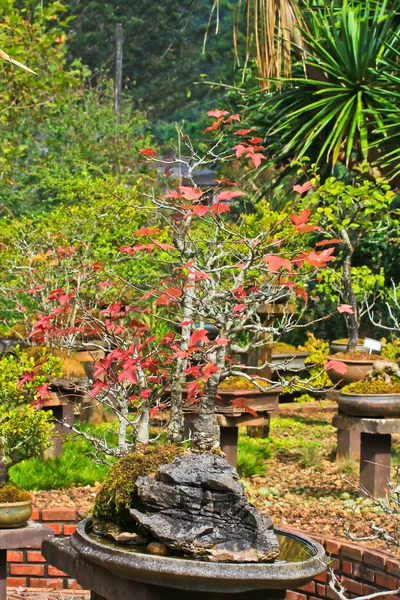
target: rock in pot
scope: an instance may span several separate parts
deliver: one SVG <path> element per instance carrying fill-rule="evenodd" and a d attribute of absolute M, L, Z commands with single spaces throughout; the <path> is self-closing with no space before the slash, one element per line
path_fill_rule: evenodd
<path fill-rule="evenodd" d="M 156 475 L 139 477 L 136 483 L 138 494 L 146 513 L 131 508 L 131 516 L 155 538 L 173 550 L 188 555 L 212 561 L 241 562 L 269 562 L 279 555 L 279 542 L 273 530 L 272 521 L 258 512 L 246 499 L 243 488 L 239 483 L 237 472 L 221 457 L 211 454 L 178 456 L 172 463 L 160 466 Z"/>

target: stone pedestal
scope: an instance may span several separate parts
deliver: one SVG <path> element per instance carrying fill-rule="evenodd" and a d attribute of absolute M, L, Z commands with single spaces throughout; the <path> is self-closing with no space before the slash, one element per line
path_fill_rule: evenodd
<path fill-rule="evenodd" d="M 53 537 L 54 533 L 52 529 L 39 523 L 29 521 L 24 527 L 12 529 L 0 529 L 0 600 L 6 600 L 7 557 L 7 550 L 30 547 L 31 546 L 40 546 L 43 540 Z"/>
<path fill-rule="evenodd" d="M 391 446 L 391 433 L 400 433 L 400 418 L 392 418 L 390 419 L 380 418 L 355 417 L 339 414 L 334 417 L 332 424 L 341 432 L 360 435 L 360 483 L 361 493 L 378 498 L 385 497 L 390 476 Z"/>

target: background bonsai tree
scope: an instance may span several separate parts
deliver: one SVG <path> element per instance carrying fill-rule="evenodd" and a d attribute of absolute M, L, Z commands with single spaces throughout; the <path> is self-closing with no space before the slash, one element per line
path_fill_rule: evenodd
<path fill-rule="evenodd" d="M 348 181 L 330 178 L 320 185 L 319 172 L 309 171 L 310 186 L 316 189 L 302 201 L 302 206 L 309 216 L 311 223 L 322 228 L 331 239 L 331 243 L 338 245 L 338 261 L 334 261 L 328 272 L 319 274 L 329 287 L 337 290 L 343 303 L 341 311 L 344 315 L 349 337 L 348 351 L 354 351 L 358 341 L 361 316 L 368 311 L 366 299 L 368 293 L 381 293 L 384 286 L 384 275 L 381 269 L 374 273 L 366 267 L 354 264 L 356 255 L 358 264 L 362 259 L 357 253 L 363 243 L 373 241 L 389 234 L 394 225 L 395 214 L 391 207 L 394 197 L 394 193 L 385 179 L 380 177 L 372 177 L 368 165 L 363 164 Z M 327 291 L 327 287 L 321 286 L 320 291 Z"/>
<path fill-rule="evenodd" d="M 61 367 L 59 359 L 48 355 L 43 351 L 37 360 L 16 348 L 12 354 L 3 355 L 0 361 L 0 489 L 9 481 L 9 469 L 14 465 L 28 458 L 40 457 L 42 452 L 50 446 L 53 430 L 52 415 L 50 411 L 44 411 L 38 410 L 50 396 L 48 379 L 61 374 Z"/>
<path fill-rule="evenodd" d="M 78 327 L 85 335 L 95 330 L 109 351 L 106 357 L 99 361 L 90 388 L 92 396 L 115 413 L 119 423 L 118 434 L 111 445 L 109 439 L 95 439 L 86 432 L 99 452 L 122 457 L 138 443 L 148 443 L 148 424 L 151 416 L 168 406 L 171 416 L 168 427 L 168 438 L 174 442 L 181 441 L 183 434 L 184 387 L 190 402 L 198 402 L 199 416 L 192 440 L 201 451 L 219 446 L 219 430 L 215 413 L 215 405 L 219 385 L 229 376 L 242 376 L 263 391 L 279 386 L 265 372 L 265 367 L 273 367 L 267 360 L 256 368 L 234 364 L 232 353 L 256 350 L 270 344 L 272 338 L 304 326 L 300 322 L 301 314 L 293 315 L 289 307 L 295 296 L 303 298 L 305 311 L 308 296 L 306 288 L 319 270 L 333 259 L 333 247 L 320 250 L 306 245 L 304 235 L 317 228 L 308 223 L 309 213 L 295 212 L 291 215 L 270 214 L 260 222 L 255 215 L 248 217 L 230 209 L 234 202 L 244 194 L 234 182 L 226 179 L 218 180 L 213 188 L 202 190 L 194 185 L 192 176 L 195 169 L 211 163 L 223 162 L 235 156 L 220 147 L 225 134 L 240 117 L 223 111 L 209 111 L 213 121 L 205 131 L 213 136 L 205 152 L 199 154 L 184 135 L 190 159 L 185 164 L 189 176 L 185 186 L 178 181 L 176 188 L 162 195 L 148 194 L 141 203 L 131 205 L 147 214 L 148 226 L 135 230 L 131 243 L 118 247 L 118 256 L 127 257 L 133 262 L 144 253 L 163 268 L 165 276 L 161 281 L 149 272 L 149 281 L 128 280 L 113 270 L 112 262 L 102 273 L 103 278 L 121 280 L 132 290 L 128 306 L 118 294 L 111 303 L 97 311 L 85 306 L 83 293 L 70 286 L 67 302 L 63 288 L 48 296 L 52 310 L 38 316 L 32 338 L 41 342 L 51 339 L 54 344 L 78 325 L 70 322 L 61 331 L 57 317 L 61 313 L 80 315 Z M 258 139 L 250 136 L 248 131 L 236 129 L 239 141 L 234 148 L 236 156 L 260 166 L 263 156 Z M 282 317 L 273 321 L 263 319 L 258 310 L 261 305 L 282 304 Z M 313 379 L 306 380 L 294 375 L 280 384 L 303 389 L 313 389 Z M 162 335 L 150 330 L 145 315 L 151 313 L 153 322 L 163 322 L 168 332 Z M 245 411 L 252 412 L 242 397 L 234 402 Z M 141 153 L 152 161 L 156 152 L 148 147 Z M 217 336 L 212 340 L 206 329 L 211 323 Z M 83 285 L 93 285 L 89 278 Z"/>

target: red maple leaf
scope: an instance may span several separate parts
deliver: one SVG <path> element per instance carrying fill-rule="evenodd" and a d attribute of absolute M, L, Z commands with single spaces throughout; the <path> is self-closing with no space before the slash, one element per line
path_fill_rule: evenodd
<path fill-rule="evenodd" d="M 275 272 L 282 268 L 286 269 L 291 272 L 292 268 L 292 264 L 290 260 L 281 257 L 277 255 L 268 255 L 263 257 L 262 261 L 267 263 L 267 267 L 269 272 Z"/>
<path fill-rule="evenodd" d="M 217 130 L 223 121 L 223 117 L 221 117 L 215 121 L 214 122 L 211 126 L 207 127 L 204 131 L 204 133 Z"/>
<path fill-rule="evenodd" d="M 326 370 L 331 370 L 331 369 L 343 375 L 347 372 L 347 365 L 344 363 L 340 361 L 336 360 L 332 360 L 324 364 Z"/>
<path fill-rule="evenodd" d="M 197 188 L 190 187 L 184 186 L 179 186 L 179 188 L 181 192 L 183 198 L 187 200 L 197 200 L 201 197 L 203 193 L 201 189 Z"/>
<path fill-rule="evenodd" d="M 245 193 L 241 191 L 237 190 L 227 190 L 222 192 L 217 196 L 217 200 L 220 201 L 226 201 L 240 196 L 245 195 Z"/>
<path fill-rule="evenodd" d="M 245 136 L 249 134 L 250 132 L 254 131 L 254 128 L 250 128 L 248 129 L 240 129 L 235 132 L 235 135 Z"/>
<path fill-rule="evenodd" d="M 298 185 L 293 186 L 293 191 L 297 192 L 300 194 L 302 194 L 312 188 L 312 183 L 308 181 L 302 185 L 296 184 Z"/>
<path fill-rule="evenodd" d="M 155 414 L 156 414 L 160 411 L 159 407 L 155 407 L 151 408 L 149 412 L 151 420 L 152 419 L 154 419 Z"/>
<path fill-rule="evenodd" d="M 92 398 L 96 397 L 101 390 L 103 389 L 107 389 L 108 387 L 108 385 L 103 381 L 99 379 L 98 379 L 94 381 L 91 387 L 92 389 Z"/>
<path fill-rule="evenodd" d="M 36 370 L 37 371 L 23 373 L 18 382 L 18 390 L 22 388 L 27 382 L 31 382 L 35 379 L 34 378 L 38 371 Z"/>
<path fill-rule="evenodd" d="M 243 397 L 239 398 L 235 398 L 234 400 L 231 400 L 231 404 L 236 407 L 239 408 L 244 409 L 245 412 L 250 414 L 255 417 L 259 416 L 258 415 L 256 411 L 250 407 L 246 404 L 247 399 Z"/>
<path fill-rule="evenodd" d="M 180 297 L 182 294 L 182 290 L 179 288 L 170 287 L 165 289 L 164 292 L 170 296 L 175 297 Z"/>
<path fill-rule="evenodd" d="M 248 146 L 243 144 L 239 144 L 235 146 L 233 148 L 236 152 L 236 157 L 239 158 L 248 150 Z"/>
<path fill-rule="evenodd" d="M 144 149 L 140 149 L 139 152 L 143 155 L 152 158 L 154 158 L 156 154 L 155 150 L 151 148 L 146 148 Z"/>
<path fill-rule="evenodd" d="M 229 115 L 229 112 L 225 110 L 213 109 L 215 110 L 208 111 L 207 114 L 209 116 L 214 117 L 217 119 L 219 119 L 224 116 Z"/>
<path fill-rule="evenodd" d="M 120 252 L 124 252 L 130 255 L 132 255 L 134 252 L 133 248 L 130 246 L 122 246 L 118 248 L 119 253 Z"/>
<path fill-rule="evenodd" d="M 223 122 L 228 123 L 232 121 L 240 121 L 240 115 L 238 114 L 234 114 L 230 116 Z"/>
<path fill-rule="evenodd" d="M 135 368 L 131 366 L 129 367 L 128 365 L 128 367 L 121 371 L 118 376 L 118 380 L 121 384 L 125 381 L 129 381 L 131 384 L 136 385 L 138 384 L 138 379 L 136 374 L 133 369 Z"/>
<path fill-rule="evenodd" d="M 338 312 L 342 314 L 344 313 L 351 314 L 355 314 L 355 312 L 352 305 L 348 304 L 342 304 L 337 307 Z"/>
<path fill-rule="evenodd" d="M 246 304 L 244 303 L 236 305 L 233 309 L 232 312 L 235 313 L 243 311 L 246 307 Z"/>
<path fill-rule="evenodd" d="M 204 329 L 198 329 L 194 331 L 190 337 L 189 342 L 189 347 L 191 347 L 195 346 L 198 342 L 208 342 L 207 331 Z"/>
<path fill-rule="evenodd" d="M 292 214 L 290 217 L 291 221 L 296 225 L 296 228 L 300 228 L 304 225 L 308 223 L 309 217 L 311 213 L 310 209 L 302 211 L 300 214 Z"/>
<path fill-rule="evenodd" d="M 207 363 L 205 367 L 203 369 L 203 376 L 208 379 L 211 375 L 212 373 L 219 372 L 219 368 L 214 365 L 214 364 L 210 362 L 211 363 Z"/>
<path fill-rule="evenodd" d="M 225 346 L 229 344 L 230 342 L 230 340 L 226 338 L 217 337 L 214 341 L 217 345 Z"/>
<path fill-rule="evenodd" d="M 304 288 L 297 286 L 299 287 L 295 287 L 294 289 L 296 296 L 298 296 L 302 297 L 305 301 L 307 304 L 308 300 L 308 294 Z"/>
<path fill-rule="evenodd" d="M 134 235 L 137 236 L 147 236 L 154 235 L 160 232 L 160 229 L 156 228 L 142 228 L 134 232 Z"/>
<path fill-rule="evenodd" d="M 323 240 L 315 244 L 316 247 L 321 246 L 323 246 L 331 244 L 339 244 L 343 243 L 341 240 L 337 239 L 331 239 L 329 240 Z"/>
<path fill-rule="evenodd" d="M 214 202 L 210 208 L 211 211 L 215 212 L 215 214 L 222 214 L 223 212 L 230 211 L 230 208 L 228 204 L 219 202 L 216 202 L 215 204 Z"/>
<path fill-rule="evenodd" d="M 210 212 L 211 208 L 210 206 L 203 205 L 199 204 L 201 205 L 188 206 L 184 206 L 181 208 L 190 209 L 191 209 L 191 212 L 187 213 L 184 218 L 185 219 L 189 218 L 191 216 L 203 216 L 209 212 Z"/>
<path fill-rule="evenodd" d="M 319 252 L 321 253 L 315 252 L 310 252 L 306 260 L 310 265 L 320 267 L 324 267 L 327 263 L 336 257 L 330 255 L 334 252 L 334 248 L 330 248 Z"/>

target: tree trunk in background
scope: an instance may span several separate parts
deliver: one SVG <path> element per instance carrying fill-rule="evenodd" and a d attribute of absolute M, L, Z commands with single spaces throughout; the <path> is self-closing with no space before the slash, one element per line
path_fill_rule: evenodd
<path fill-rule="evenodd" d="M 350 352 L 354 351 L 358 342 L 358 336 L 359 330 L 357 318 L 357 301 L 352 287 L 351 278 L 351 274 L 352 252 L 348 249 L 347 249 L 344 256 L 343 271 L 343 276 L 342 278 L 345 295 L 345 301 L 352 306 L 354 313 L 352 314 L 346 314 L 346 322 L 349 334 L 349 342 L 346 350 Z"/>

